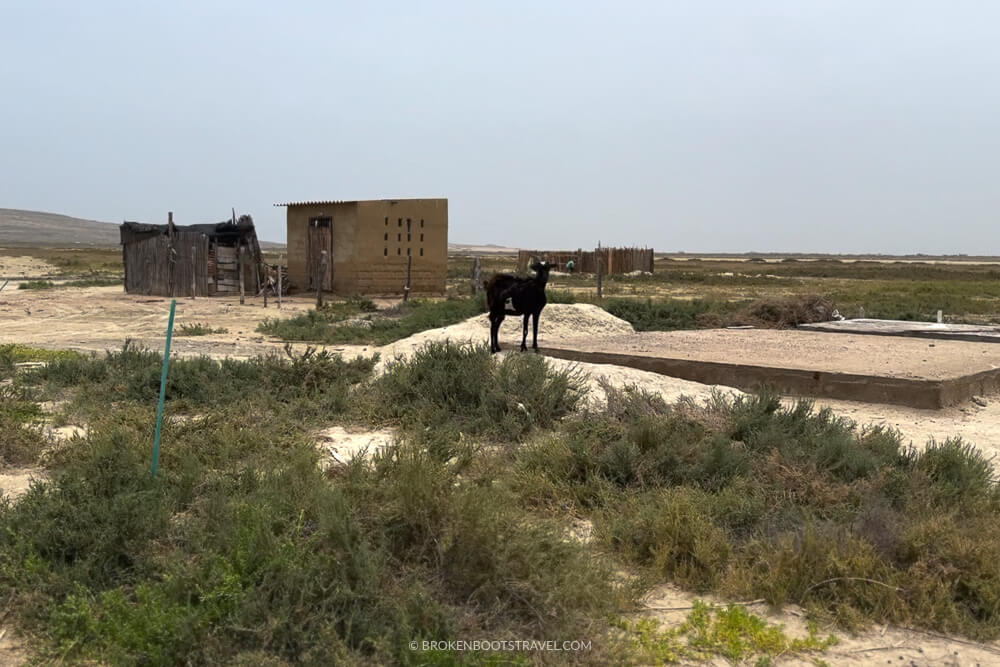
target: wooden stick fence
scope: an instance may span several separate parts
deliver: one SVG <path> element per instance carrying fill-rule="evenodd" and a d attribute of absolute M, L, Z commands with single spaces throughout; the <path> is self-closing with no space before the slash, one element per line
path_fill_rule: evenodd
<path fill-rule="evenodd" d="M 527 272 L 533 259 L 545 259 L 556 266 L 556 270 L 565 271 L 566 263 L 571 259 L 574 263 L 574 273 L 597 273 L 598 268 L 597 261 L 599 255 L 601 259 L 601 270 L 604 275 L 629 273 L 633 271 L 653 272 L 654 249 L 650 248 L 614 248 L 606 247 L 591 251 L 585 251 L 581 249 L 574 251 L 566 251 L 518 250 L 518 271 Z"/>

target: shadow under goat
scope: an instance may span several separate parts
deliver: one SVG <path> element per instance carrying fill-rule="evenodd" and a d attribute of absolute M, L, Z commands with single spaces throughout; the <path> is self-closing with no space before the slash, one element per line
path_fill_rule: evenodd
<path fill-rule="evenodd" d="M 526 278 L 503 273 L 497 274 L 484 283 L 491 326 L 490 340 L 492 353 L 500 351 L 498 339 L 499 328 L 506 315 L 523 315 L 523 325 L 521 350 L 525 352 L 529 317 L 533 324 L 533 349 L 538 351 L 537 339 L 539 315 L 547 303 L 545 289 L 552 265 L 544 261 L 532 264 L 530 268 L 535 271 L 535 276 Z"/>

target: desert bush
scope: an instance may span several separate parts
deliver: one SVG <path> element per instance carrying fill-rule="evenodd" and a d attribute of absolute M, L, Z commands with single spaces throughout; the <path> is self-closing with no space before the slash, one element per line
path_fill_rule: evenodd
<path fill-rule="evenodd" d="M 385 372 L 371 384 L 366 397 L 369 414 L 377 420 L 400 423 L 411 429 L 435 428 L 450 433 L 457 438 L 458 433 L 508 440 L 522 439 L 532 428 L 549 426 L 573 409 L 581 395 L 582 379 L 574 372 L 554 371 L 542 356 L 531 354 L 511 354 L 498 361 L 484 346 L 432 342 L 420 349 L 410 359 L 388 361 Z"/>
<path fill-rule="evenodd" d="M 328 418 L 347 409 L 349 389 L 368 377 L 376 361 L 372 358 L 357 358 L 347 362 L 340 356 L 310 349 L 296 355 L 286 346 L 285 356 L 272 353 L 247 360 L 217 360 L 206 357 L 170 359 L 165 397 L 175 408 L 199 411 L 210 407 L 254 400 L 279 404 L 312 421 Z M 57 389 L 77 386 L 88 388 L 78 396 L 95 413 L 109 396 L 122 400 L 150 403 L 158 399 L 163 357 L 158 353 L 140 348 L 127 341 L 121 350 L 107 353 L 102 357 L 94 355 L 55 360 L 27 374 L 26 381 L 39 383 Z"/>
<path fill-rule="evenodd" d="M 376 457 L 374 466 L 351 466 L 345 474 L 346 493 L 364 506 L 363 516 L 385 539 L 390 555 L 411 567 L 432 569 L 440 578 L 442 589 L 451 604 L 473 604 L 485 617 L 495 619 L 505 631 L 536 632 L 558 637 L 618 608 L 627 593 L 613 590 L 604 565 L 588 555 L 579 544 L 565 539 L 563 526 L 549 519 L 525 516 L 517 499 L 490 478 L 480 478 L 461 463 L 445 463 L 422 448 L 402 444 Z"/>
<path fill-rule="evenodd" d="M 595 533 L 630 561 L 648 566 L 679 585 L 701 591 L 714 589 L 725 574 L 733 551 L 725 532 L 714 524 L 707 510 L 710 503 L 705 492 L 688 488 L 669 488 L 624 498 L 621 503 L 598 512 L 595 521 Z"/>
<path fill-rule="evenodd" d="M 698 328 L 698 318 L 710 313 L 726 313 L 737 307 L 726 302 L 709 300 L 664 300 L 660 301 L 633 299 L 610 299 L 605 302 L 604 308 L 611 314 L 627 321 L 638 331 L 663 331 Z"/>
<path fill-rule="evenodd" d="M 33 396 L 22 387 L 15 385 L 0 385 L 0 466 L 9 465 L 23 465 L 35 462 L 46 442 L 39 428 L 34 422 L 41 417 L 41 410 Z"/>
<path fill-rule="evenodd" d="M 200 323 L 182 323 L 174 334 L 178 336 L 197 336 L 228 333 L 228 329 L 222 327 L 214 328 L 209 325 Z"/>
<path fill-rule="evenodd" d="M 695 319 L 697 326 L 701 328 L 735 326 L 752 326 L 758 328 L 775 328 L 779 329 L 794 328 L 801 324 L 831 321 L 835 310 L 833 302 L 826 298 L 816 295 L 798 295 L 793 297 L 787 297 L 759 300 L 729 312 L 706 312 L 698 314 Z"/>

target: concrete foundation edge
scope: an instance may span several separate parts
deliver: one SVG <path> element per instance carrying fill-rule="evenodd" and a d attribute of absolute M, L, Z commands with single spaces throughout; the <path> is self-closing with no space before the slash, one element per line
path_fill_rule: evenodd
<path fill-rule="evenodd" d="M 938 409 L 963 403 L 975 395 L 992 393 L 1000 390 L 1000 368 L 957 378 L 938 380 L 898 378 L 748 365 L 741 364 L 678 359 L 545 347 L 539 351 L 548 356 L 574 361 L 624 366 L 705 384 L 729 386 L 752 392 L 768 387 L 782 394 L 898 405 L 924 409 Z"/>

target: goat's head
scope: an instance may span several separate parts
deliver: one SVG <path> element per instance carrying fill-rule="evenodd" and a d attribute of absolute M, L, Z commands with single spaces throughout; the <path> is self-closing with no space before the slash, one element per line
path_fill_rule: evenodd
<path fill-rule="evenodd" d="M 531 264 L 529 268 L 536 272 L 536 278 L 543 281 L 547 281 L 550 271 L 555 265 L 543 260 Z"/>

